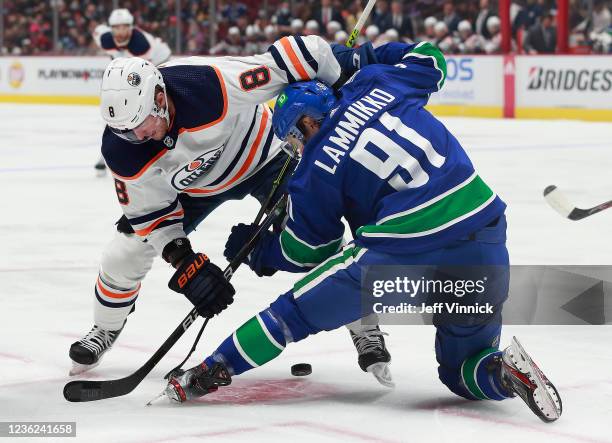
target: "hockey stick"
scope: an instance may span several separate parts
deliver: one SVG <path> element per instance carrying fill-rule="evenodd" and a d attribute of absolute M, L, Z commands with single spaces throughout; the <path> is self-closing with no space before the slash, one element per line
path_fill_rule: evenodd
<path fill-rule="evenodd" d="M 287 158 L 275 180 L 273 181 L 272 186 L 268 195 L 257 214 L 253 223 L 255 225 L 259 224 L 278 188 L 285 177 L 288 168 L 292 159 L 298 159 L 297 148 L 294 147 L 291 152 L 283 148 L 283 151 L 287 154 Z M 168 379 L 172 373 L 182 368 L 182 367 L 195 351 L 205 328 L 208 322 L 207 318 L 202 325 L 196 337 L 192 346 L 184 360 L 168 372 L 164 377 L 164 379 Z"/>
<path fill-rule="evenodd" d="M 346 43 L 346 46 L 350 48 L 353 47 L 360 33 L 376 2 L 376 0 L 369 0 L 367 4 L 357 22 Z"/>
<path fill-rule="evenodd" d="M 588 209 L 583 209 L 575 207 L 567 198 L 563 192 L 554 185 L 547 186 L 543 193 L 544 197 L 548 204 L 562 216 L 574 221 L 582 219 L 612 207 L 612 200 L 603 203 Z"/>
<path fill-rule="evenodd" d="M 83 380 L 71 381 L 64 386 L 63 393 L 66 400 L 73 402 L 83 402 L 101 400 L 125 395 L 133 391 L 190 327 L 199 316 L 195 307 L 182 321 L 181 323 L 147 362 L 131 375 L 120 379 L 99 381 Z M 245 257 L 249 254 L 256 243 L 261 233 L 268 229 L 283 211 L 288 197 L 283 196 L 276 203 L 269 214 L 259 226 L 257 230 L 249 241 L 237 254 L 224 271 L 225 278 L 229 281 Z M 204 326 L 210 319 L 206 318 Z"/>
<path fill-rule="evenodd" d="M 272 187 L 266 199 L 262 205 L 253 223 L 254 224 L 259 224 L 265 212 L 273 197 L 284 178 L 290 163 L 292 159 L 298 159 L 297 147 L 293 147 L 291 153 L 285 149 L 282 150 L 287 154 L 287 158 L 280 171 L 279 174 L 272 184 Z"/>

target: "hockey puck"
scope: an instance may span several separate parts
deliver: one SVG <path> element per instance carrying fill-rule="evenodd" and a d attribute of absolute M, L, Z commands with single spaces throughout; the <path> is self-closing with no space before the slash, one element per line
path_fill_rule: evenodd
<path fill-rule="evenodd" d="M 312 367 L 310 364 L 306 363 L 297 363 L 299 364 L 294 364 L 291 368 L 291 374 L 295 376 L 306 376 L 311 374 L 312 372 Z"/>

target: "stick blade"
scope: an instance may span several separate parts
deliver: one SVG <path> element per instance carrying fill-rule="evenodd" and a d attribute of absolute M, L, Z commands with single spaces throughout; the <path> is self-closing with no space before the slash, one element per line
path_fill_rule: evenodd
<path fill-rule="evenodd" d="M 548 204 L 561 215 L 567 219 L 576 208 L 572 204 L 566 197 L 564 193 L 558 189 L 555 185 L 551 185 L 546 187 L 543 193 L 545 199 Z"/>
<path fill-rule="evenodd" d="M 64 386 L 63 393 L 65 400 L 72 402 L 85 402 L 94 401 L 121 396 L 129 393 L 137 386 L 132 383 L 128 379 L 124 378 L 119 380 L 103 381 L 81 380 L 71 381 Z"/>

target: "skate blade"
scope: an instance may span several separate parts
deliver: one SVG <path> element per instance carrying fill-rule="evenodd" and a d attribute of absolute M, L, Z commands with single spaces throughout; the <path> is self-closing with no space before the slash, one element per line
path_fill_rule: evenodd
<path fill-rule="evenodd" d="M 72 367 L 69 372 L 69 376 L 73 376 L 81 374 L 90 370 L 96 367 L 100 364 L 100 361 L 90 365 L 86 365 L 78 363 L 73 361 L 72 363 Z"/>
<path fill-rule="evenodd" d="M 367 372 L 371 373 L 381 385 L 390 388 L 395 388 L 395 384 L 392 378 L 392 375 L 388 363 L 375 363 L 371 365 L 367 368 Z"/>
<path fill-rule="evenodd" d="M 145 406 L 150 406 L 164 398 L 168 398 L 165 391 L 162 391 L 162 392 L 149 401 Z"/>
<path fill-rule="evenodd" d="M 513 337 L 511 346 L 512 350 L 512 360 L 520 371 L 528 375 L 531 382 L 534 383 L 537 387 L 533 395 L 540 410 L 543 415 L 542 419 L 549 422 L 557 420 L 562 415 L 562 404 L 561 399 L 556 389 L 553 385 L 534 362 L 524 349 L 516 337 Z"/>

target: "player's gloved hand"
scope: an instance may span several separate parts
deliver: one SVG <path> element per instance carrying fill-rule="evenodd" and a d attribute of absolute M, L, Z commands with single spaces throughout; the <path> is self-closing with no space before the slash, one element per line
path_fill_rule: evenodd
<path fill-rule="evenodd" d="M 196 308 L 199 314 L 204 317 L 211 317 L 223 311 L 232 303 L 235 290 L 231 284 L 225 277 L 222 270 L 210 261 L 207 256 L 201 253 L 194 253 L 187 239 L 176 239 L 165 247 L 162 256 L 170 263 L 177 268 L 168 285 L 171 290 L 183 294 Z"/>
<path fill-rule="evenodd" d="M 344 45 L 333 43 L 331 45 L 332 51 L 342 70 L 342 76 L 346 79 L 350 78 L 353 74 L 366 65 L 377 63 L 377 57 L 372 44 L 368 42 L 358 48 L 349 48 Z"/>
<path fill-rule="evenodd" d="M 254 235 L 258 228 L 257 224 L 239 224 L 232 227 L 231 233 L 225 245 L 224 255 L 228 261 L 232 261 L 242 248 Z M 277 271 L 273 268 L 265 267 L 262 262 L 263 255 L 261 253 L 261 249 L 257 245 L 249 256 L 243 260 L 258 276 L 271 276 Z M 266 231 L 260 235 L 259 243 L 260 245 L 263 239 L 272 234 Z"/>

